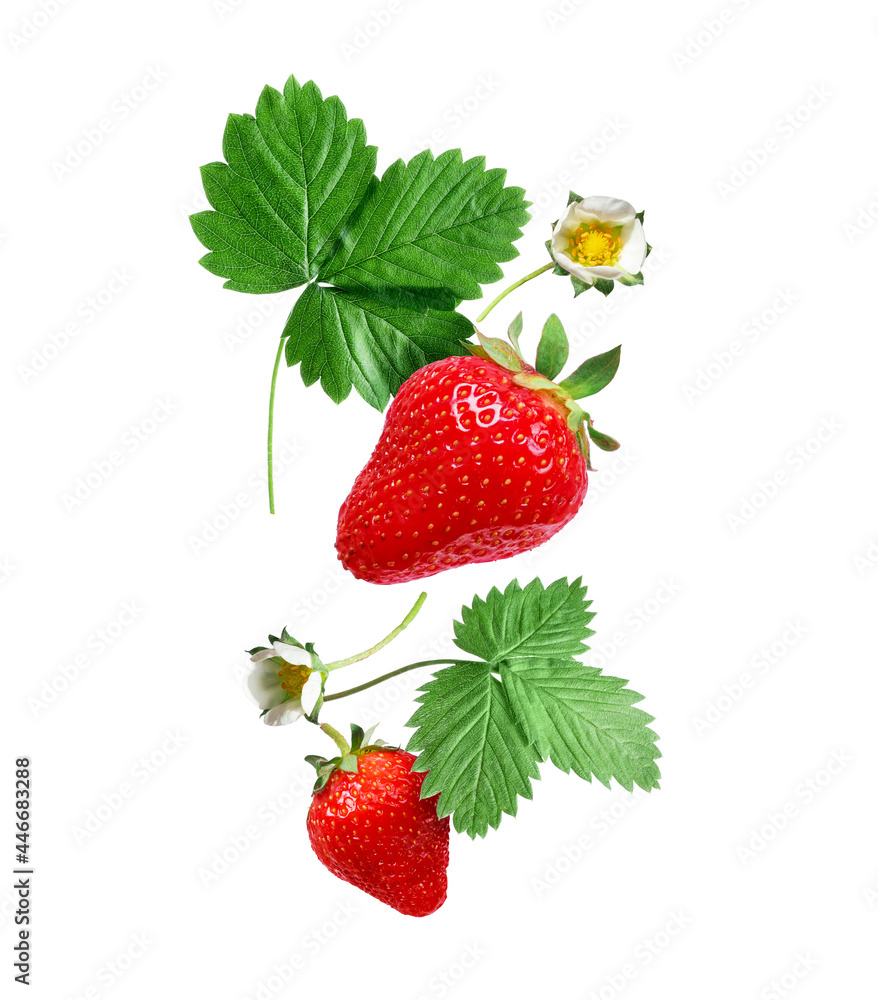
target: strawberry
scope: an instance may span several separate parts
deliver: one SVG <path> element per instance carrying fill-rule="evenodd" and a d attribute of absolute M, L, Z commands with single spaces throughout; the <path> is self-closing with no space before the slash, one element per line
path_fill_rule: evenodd
<path fill-rule="evenodd" d="M 319 766 L 333 763 L 314 758 L 326 781 L 313 796 L 306 821 L 310 840 L 318 859 L 334 874 L 404 914 L 414 916 L 428 916 L 445 903 L 447 888 L 446 870 L 449 862 L 449 818 L 437 818 L 436 802 L 439 796 L 423 799 L 419 795 L 426 774 L 410 770 L 417 756 L 400 749 L 368 747 L 355 754 L 356 771 L 329 768 Z"/>
<path fill-rule="evenodd" d="M 403 384 L 388 410 L 382 436 L 340 510 L 336 546 L 340 561 L 358 578 L 378 584 L 390 584 L 423 578 L 457 566 L 512 557 L 546 542 L 572 519 L 581 507 L 587 490 L 588 432 L 601 448 L 619 447 L 613 439 L 595 432 L 568 390 L 535 371 L 506 342 L 481 337 L 472 357 L 449 357 L 419 369 Z"/>

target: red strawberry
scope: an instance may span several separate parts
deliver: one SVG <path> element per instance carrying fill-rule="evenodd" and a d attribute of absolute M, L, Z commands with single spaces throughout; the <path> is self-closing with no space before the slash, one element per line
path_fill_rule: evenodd
<path fill-rule="evenodd" d="M 457 566 L 511 557 L 546 542 L 575 516 L 585 497 L 587 486 L 587 443 L 582 412 L 562 388 L 540 375 L 501 341 L 482 341 L 497 359 L 507 358 L 509 367 L 483 356 L 446 358 L 421 368 L 405 382 L 389 408 L 381 438 L 340 511 L 336 546 L 340 560 L 356 577 L 381 585 L 423 578 Z"/>
<path fill-rule="evenodd" d="M 436 911 L 446 900 L 449 853 L 449 818 L 437 818 L 436 796 L 421 800 L 420 791 L 426 773 L 410 771 L 416 755 L 398 749 L 368 750 L 357 757 L 357 772 L 334 770 L 323 788 L 313 795 L 307 819 L 310 840 L 317 857 L 331 872 L 406 915 L 426 916 Z"/>

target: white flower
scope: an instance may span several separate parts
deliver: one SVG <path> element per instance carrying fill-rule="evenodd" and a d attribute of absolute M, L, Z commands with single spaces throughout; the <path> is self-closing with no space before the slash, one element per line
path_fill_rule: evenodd
<path fill-rule="evenodd" d="M 313 711 L 321 692 L 321 673 L 313 668 L 312 655 L 303 648 L 279 641 L 273 641 L 273 648 L 263 649 L 250 657 L 254 665 L 246 680 L 247 690 L 260 709 L 266 712 L 262 721 L 271 726 L 286 725 Z"/>
<path fill-rule="evenodd" d="M 570 204 L 566 216 L 557 223 L 554 229 L 551 243 L 552 255 L 557 264 L 585 283 L 591 285 L 598 279 L 617 280 L 639 272 L 645 259 L 647 247 L 642 226 L 632 205 L 623 200 L 599 196 L 592 196 Z"/>

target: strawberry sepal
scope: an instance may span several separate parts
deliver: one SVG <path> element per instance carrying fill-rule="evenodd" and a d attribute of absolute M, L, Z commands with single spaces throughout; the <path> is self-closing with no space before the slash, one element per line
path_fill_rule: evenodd
<path fill-rule="evenodd" d="M 333 773 L 340 771 L 357 774 L 358 766 L 358 758 L 366 754 L 380 750 L 397 750 L 401 748 L 388 746 L 382 739 L 372 739 L 377 725 L 366 731 L 359 725 L 351 723 L 351 741 L 349 746 L 343 742 L 339 746 L 340 754 L 332 758 L 327 758 L 317 755 L 307 755 L 304 760 L 314 767 L 317 775 L 312 794 L 320 792 L 327 784 Z M 338 743 L 340 736 L 331 737 Z M 327 731 L 326 724 L 322 728 Z"/>

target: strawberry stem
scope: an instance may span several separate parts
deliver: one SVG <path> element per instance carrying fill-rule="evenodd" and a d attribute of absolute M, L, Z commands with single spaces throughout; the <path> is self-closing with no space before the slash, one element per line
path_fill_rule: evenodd
<path fill-rule="evenodd" d="M 275 513 L 274 498 L 273 455 L 273 430 L 274 408 L 276 381 L 286 338 L 282 336 L 279 344 L 274 366 L 271 382 L 269 405 L 268 434 L 267 441 L 267 468 L 268 484 L 269 506 L 271 515 Z"/>
<path fill-rule="evenodd" d="M 421 593 L 414 605 L 405 618 L 398 626 L 383 639 L 373 646 L 363 652 L 339 661 L 326 664 L 327 670 L 332 670 L 352 664 L 370 656 L 385 646 L 404 630 L 414 619 L 420 610 L 427 597 L 427 593 Z"/>
<path fill-rule="evenodd" d="M 445 664 L 455 664 L 469 661 L 446 659 L 436 659 L 416 662 L 389 672 L 365 683 L 325 697 L 324 701 L 326 702 L 346 697 L 360 692 L 392 678 L 407 671 L 426 666 Z"/>
<path fill-rule="evenodd" d="M 511 292 L 526 282 L 549 270 L 553 269 L 555 265 L 554 260 L 527 275 L 515 282 L 499 294 L 476 318 L 476 322 L 482 322 L 496 305 Z"/>
<path fill-rule="evenodd" d="M 319 726 L 335 743 L 339 750 L 342 757 L 347 756 L 351 751 L 351 747 L 340 733 L 333 727 L 327 723 L 324 723 Z"/>

